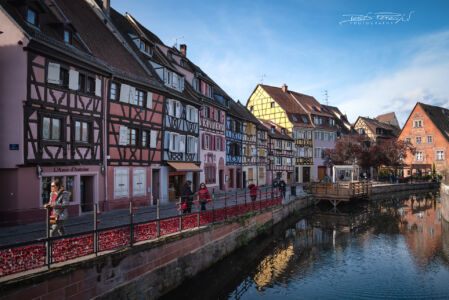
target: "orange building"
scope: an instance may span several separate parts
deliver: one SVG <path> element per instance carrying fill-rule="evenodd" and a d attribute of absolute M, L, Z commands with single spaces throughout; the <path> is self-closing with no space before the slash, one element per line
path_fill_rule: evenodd
<path fill-rule="evenodd" d="M 449 146 L 449 110 L 444 108 L 425 104 L 418 102 L 415 106 L 405 124 L 398 139 L 409 142 L 416 148 L 416 155 L 408 153 L 405 162 L 407 165 L 404 175 L 419 174 L 424 175 L 431 174 L 434 165 L 437 174 L 445 174 L 448 169 L 448 158 L 447 153 Z"/>

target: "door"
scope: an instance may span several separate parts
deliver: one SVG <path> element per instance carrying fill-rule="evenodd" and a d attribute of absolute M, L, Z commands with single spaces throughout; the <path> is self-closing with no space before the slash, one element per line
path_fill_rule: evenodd
<path fill-rule="evenodd" d="M 234 186 L 234 171 L 233 169 L 229 169 L 229 188 L 233 188 Z"/>
<path fill-rule="evenodd" d="M 303 182 L 310 182 L 310 167 L 303 167 Z"/>
<path fill-rule="evenodd" d="M 152 183 L 151 188 L 152 190 L 153 204 L 156 205 L 158 200 L 160 196 L 160 170 L 158 169 L 153 169 L 152 172 Z"/>
<path fill-rule="evenodd" d="M 242 177 L 241 170 L 239 169 L 237 169 L 236 182 L 236 188 L 241 188 L 242 186 Z"/>
<path fill-rule="evenodd" d="M 81 211 L 84 212 L 92 211 L 93 209 L 93 176 L 81 176 L 80 179 L 80 197 Z"/>
<path fill-rule="evenodd" d="M 318 169 L 318 180 L 323 180 L 326 175 L 326 167 L 323 166 L 319 166 Z"/>
<path fill-rule="evenodd" d="M 219 188 L 220 190 L 224 190 L 223 177 L 223 170 L 219 170 Z"/>

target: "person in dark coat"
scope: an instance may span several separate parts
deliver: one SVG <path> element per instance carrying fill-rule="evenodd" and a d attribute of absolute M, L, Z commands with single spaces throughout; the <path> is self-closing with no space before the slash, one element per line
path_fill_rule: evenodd
<path fill-rule="evenodd" d="M 184 214 L 187 213 L 191 213 L 191 211 L 193 200 L 193 196 L 194 194 L 191 189 L 191 181 L 187 180 L 185 184 L 183 186 L 181 190 L 181 205 L 184 203 L 186 203 L 186 208 L 182 210 Z"/>
<path fill-rule="evenodd" d="M 282 198 L 285 198 L 286 190 L 286 184 L 284 180 L 280 180 L 279 185 L 279 190 L 280 190 L 282 194 Z"/>
<path fill-rule="evenodd" d="M 59 179 L 55 179 L 55 180 L 51 182 L 51 186 L 50 201 L 43 206 L 46 208 L 50 208 L 50 219 L 55 221 L 51 222 L 50 236 L 53 237 L 56 231 L 61 236 L 65 235 L 64 223 L 68 217 L 68 213 L 67 208 L 69 204 L 70 194 L 69 192 L 65 191 Z"/>

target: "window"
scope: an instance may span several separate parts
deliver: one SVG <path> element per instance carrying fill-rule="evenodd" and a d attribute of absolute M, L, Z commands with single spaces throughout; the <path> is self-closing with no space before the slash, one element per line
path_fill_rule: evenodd
<path fill-rule="evenodd" d="M 192 136 L 187 136 L 187 152 L 192 154 L 196 154 L 197 152 L 197 138 Z"/>
<path fill-rule="evenodd" d="M 113 82 L 112 84 L 111 82 L 110 91 L 110 99 L 113 100 L 117 100 L 118 98 L 118 84 Z"/>
<path fill-rule="evenodd" d="M 31 24 L 35 26 L 38 26 L 38 22 L 37 15 L 36 11 L 35 11 L 32 9 L 28 8 L 27 12 L 26 21 Z"/>
<path fill-rule="evenodd" d="M 75 141 L 78 142 L 88 143 L 89 141 L 89 123 L 82 121 L 75 121 Z"/>
<path fill-rule="evenodd" d="M 214 148 L 218 151 L 222 150 L 221 149 L 221 139 L 220 137 L 216 137 L 216 148 Z"/>
<path fill-rule="evenodd" d="M 192 85 L 195 91 L 199 92 L 200 91 L 199 80 L 200 79 L 194 78 L 192 82 Z"/>
<path fill-rule="evenodd" d="M 144 96 L 144 92 L 140 90 L 137 90 L 136 88 L 134 100 L 133 104 L 135 105 L 142 106 L 143 106 Z"/>
<path fill-rule="evenodd" d="M 86 86 L 86 76 L 83 74 L 79 74 L 78 87 L 78 91 L 83 92 L 85 92 Z"/>
<path fill-rule="evenodd" d="M 220 121 L 220 117 L 221 111 L 220 110 L 216 110 L 215 113 L 215 121 L 219 122 Z"/>
<path fill-rule="evenodd" d="M 440 161 L 444 160 L 444 151 L 437 151 L 437 160 Z"/>
<path fill-rule="evenodd" d="M 421 137 L 416 137 L 416 144 L 421 144 Z"/>
<path fill-rule="evenodd" d="M 237 122 L 236 120 L 235 124 L 236 128 L 235 132 L 240 133 L 241 131 L 241 126 L 240 122 Z"/>
<path fill-rule="evenodd" d="M 205 140 L 204 138 L 205 142 L 205 148 L 206 150 L 210 149 L 210 137 L 209 135 L 205 135 Z"/>
<path fill-rule="evenodd" d="M 359 128 L 358 131 L 358 133 L 362 135 L 363 134 L 365 133 L 363 128 Z"/>
<path fill-rule="evenodd" d="M 271 126 L 271 133 L 275 133 L 275 127 L 273 126 Z"/>
<path fill-rule="evenodd" d="M 90 93 L 91 94 L 95 93 L 95 82 L 94 78 L 90 77 L 88 77 L 87 80 L 87 84 L 86 93 Z"/>
<path fill-rule="evenodd" d="M 282 149 L 282 140 L 278 140 L 277 143 L 277 147 L 278 149 Z"/>
<path fill-rule="evenodd" d="M 143 129 L 142 134 L 141 143 L 142 147 L 148 147 L 148 132 L 144 130 Z"/>
<path fill-rule="evenodd" d="M 205 106 L 204 109 L 204 113 L 203 113 L 205 118 L 209 118 L 210 116 L 210 108 L 207 106 Z"/>
<path fill-rule="evenodd" d="M 308 123 L 307 117 L 306 116 L 302 116 L 302 120 L 304 123 Z"/>
<path fill-rule="evenodd" d="M 291 150 L 292 148 L 292 142 L 287 142 L 287 150 Z"/>
<path fill-rule="evenodd" d="M 427 136 L 427 143 L 432 143 L 432 136 Z"/>
<path fill-rule="evenodd" d="M 422 127 L 422 121 L 421 120 L 417 120 L 415 121 L 414 122 L 414 127 L 417 128 Z"/>
<path fill-rule="evenodd" d="M 298 122 L 297 118 L 294 114 L 293 117 L 294 122 Z"/>
<path fill-rule="evenodd" d="M 61 67 L 60 70 L 59 85 L 63 86 L 64 87 L 68 87 L 69 81 L 69 74 L 68 69 L 64 68 Z"/>
<path fill-rule="evenodd" d="M 274 108 L 275 107 L 275 103 L 273 102 L 271 102 L 271 108 Z"/>
<path fill-rule="evenodd" d="M 72 35 L 71 31 L 67 30 L 64 30 L 64 42 L 70 44 L 72 44 Z"/>
<path fill-rule="evenodd" d="M 422 161 L 423 159 L 423 157 L 422 152 L 416 152 L 416 160 L 418 161 Z"/>
<path fill-rule="evenodd" d="M 126 197 L 130 196 L 129 195 L 129 169 L 125 167 L 115 167 L 114 170 L 114 199 Z"/>
<path fill-rule="evenodd" d="M 250 106 L 250 111 L 253 112 L 254 110 L 254 106 Z"/>
<path fill-rule="evenodd" d="M 61 120 L 56 118 L 44 117 L 43 116 L 42 131 L 42 138 L 45 140 L 49 140 L 58 141 L 62 138 L 60 136 L 61 134 Z"/>
<path fill-rule="evenodd" d="M 411 143 L 411 138 L 406 138 L 405 141 L 407 143 Z"/>
<path fill-rule="evenodd" d="M 329 123 L 329 126 L 334 126 L 335 125 L 335 121 L 331 118 L 328 119 Z"/>
<path fill-rule="evenodd" d="M 143 52 L 151 57 L 153 54 L 153 50 L 151 46 L 151 45 L 140 39 L 135 39 L 134 41 L 137 46 L 139 49 L 139 50 Z"/>
<path fill-rule="evenodd" d="M 208 92 L 209 92 L 208 96 L 212 98 L 213 94 L 213 87 L 211 86 L 209 86 Z"/>
<path fill-rule="evenodd" d="M 129 128 L 128 133 L 128 145 L 134 145 L 135 147 L 137 140 L 137 130 L 132 128 Z"/>
<path fill-rule="evenodd" d="M 282 164 L 282 157 L 275 157 L 275 160 L 276 166 L 281 166 Z"/>

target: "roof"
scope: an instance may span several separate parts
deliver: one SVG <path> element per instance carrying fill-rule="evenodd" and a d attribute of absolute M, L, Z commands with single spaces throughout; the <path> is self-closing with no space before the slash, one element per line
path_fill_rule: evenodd
<path fill-rule="evenodd" d="M 426 104 L 418 102 L 417 105 L 420 105 L 427 115 L 435 125 L 440 131 L 447 141 L 449 141 L 449 109 L 448 109 L 441 107 Z"/>
<path fill-rule="evenodd" d="M 245 118 L 244 119 L 253 123 L 256 124 L 257 128 L 261 129 L 262 130 L 267 130 L 266 128 L 248 109 L 238 101 L 236 104 L 236 107 L 241 115 Z"/>
<path fill-rule="evenodd" d="M 91 50 L 93 55 L 104 61 L 109 65 L 115 68 L 143 77 L 149 78 L 150 76 L 129 52 L 125 48 L 106 26 L 104 22 L 97 16 L 86 1 L 56 0 L 55 1 L 61 10 L 78 30 L 79 34 Z"/>
<path fill-rule="evenodd" d="M 376 117 L 375 119 L 380 122 L 389 124 L 394 125 L 397 121 L 396 116 L 394 112 L 390 112 L 390 113 L 383 114 Z"/>
<path fill-rule="evenodd" d="M 356 134 L 355 130 L 354 130 L 352 125 L 348 120 L 346 115 L 341 113 L 341 112 L 337 107 L 333 106 L 326 105 L 322 105 L 325 109 L 335 117 L 336 124 L 339 129 L 339 131 L 343 134 Z"/>
<path fill-rule="evenodd" d="M 313 97 L 311 96 L 295 92 L 287 89 L 285 93 L 282 88 L 259 84 L 259 86 L 265 90 L 285 111 L 290 122 L 296 126 L 309 127 L 315 127 L 311 121 L 310 116 L 312 113 L 320 116 L 333 117 L 328 112 L 322 111 L 320 103 Z M 304 115 L 307 119 L 307 123 L 305 123 L 301 120 Z"/>
<path fill-rule="evenodd" d="M 280 139 L 293 141 L 293 138 L 287 133 L 283 134 L 282 132 L 282 128 L 277 124 L 269 120 L 261 120 L 263 119 L 259 120 L 264 127 L 268 130 L 268 133 L 269 137 L 276 139 Z M 271 128 L 273 128 L 274 126 L 274 132 L 272 132 Z"/>
<path fill-rule="evenodd" d="M 367 117 L 359 117 L 356 122 L 360 119 L 365 122 L 366 125 L 370 128 L 373 133 L 376 133 L 377 128 L 380 128 L 387 131 L 386 133 L 381 135 L 382 136 L 390 138 L 391 137 L 398 137 L 400 133 L 400 129 L 396 126 L 385 123 L 379 122 L 378 120 L 369 118 Z M 388 134 L 389 131 L 392 134 Z"/>

